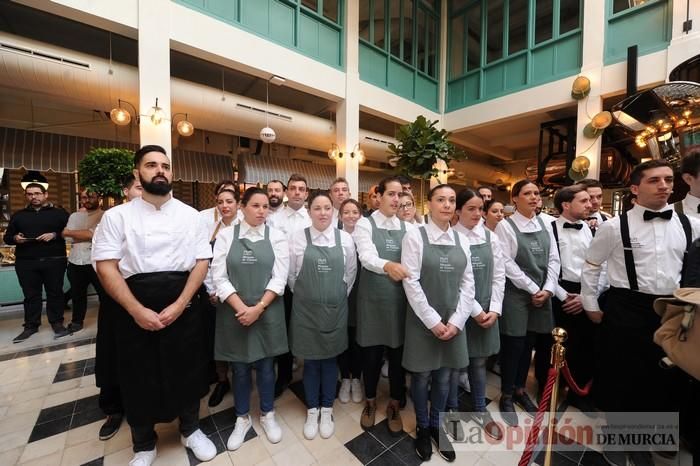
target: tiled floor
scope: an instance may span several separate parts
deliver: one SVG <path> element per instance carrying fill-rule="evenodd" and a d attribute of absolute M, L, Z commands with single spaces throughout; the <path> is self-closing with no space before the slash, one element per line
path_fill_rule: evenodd
<path fill-rule="evenodd" d="M 0 361 L 0 465 L 126 465 L 132 456 L 129 431 L 125 423 L 116 436 L 105 442 L 98 440 L 98 432 L 103 420 L 97 401 L 98 390 L 94 380 L 94 315 L 84 331 L 72 337 L 72 341 L 53 341 L 50 335 L 42 335 L 33 342 L 43 345 L 38 351 L 31 348 L 31 339 L 20 348 L 7 345 L 18 329 L 18 323 L 7 319 L 0 322 L 0 347 L 6 351 Z M 386 378 L 380 382 L 377 426 L 364 433 L 358 424 L 363 404 L 336 402 L 334 407 L 335 435 L 329 439 L 304 440 L 302 432 L 306 411 L 303 401 L 303 388 L 298 380 L 276 402 L 276 410 L 283 433 L 283 441 L 274 445 L 267 442 L 259 423 L 259 412 L 253 410 L 253 427 L 242 447 L 234 452 L 226 451 L 225 444 L 233 428 L 234 419 L 232 394 L 227 394 L 219 406 L 210 409 L 203 398 L 200 409 L 201 427 L 217 446 L 218 454 L 210 465 L 311 465 L 419 465 L 412 443 L 415 427 L 415 418 L 410 398 L 402 416 L 406 433 L 397 437 L 390 436 L 384 417 L 388 388 Z M 198 464 L 197 460 L 181 446 L 176 422 L 156 426 L 159 437 L 157 466 Z M 456 464 L 486 466 L 517 465 L 523 447 L 516 447 L 511 451 L 458 451 Z M 604 465 L 603 457 L 593 449 L 574 453 L 554 453 L 553 465 Z M 487 390 L 489 400 L 498 399 L 498 375 L 489 372 Z M 460 406 L 462 411 L 469 411 L 469 395 L 461 391 Z M 544 464 L 543 453 L 538 449 L 533 457 L 536 464 Z M 683 452 L 676 464 L 690 462 L 688 454 Z M 445 464 L 437 454 L 433 454 L 430 464 Z M 491 401 L 486 408 L 493 412 L 498 404 Z M 254 392 L 251 405 L 257 407 L 257 396 Z M 297 379 L 301 377 L 300 369 L 294 374 Z"/>

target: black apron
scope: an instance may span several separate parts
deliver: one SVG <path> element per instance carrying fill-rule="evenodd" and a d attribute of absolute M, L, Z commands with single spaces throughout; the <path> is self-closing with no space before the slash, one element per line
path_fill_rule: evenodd
<path fill-rule="evenodd" d="M 208 392 L 206 344 L 203 338 L 201 310 L 199 295 L 195 294 L 187 308 L 170 326 L 158 331 L 148 331 L 139 327 L 129 313 L 117 305 L 114 315 L 119 365 L 119 383 L 129 424 L 138 426 L 171 421 L 180 415 L 183 409 L 195 403 Z M 155 272 L 134 275 L 125 279 L 130 291 L 141 304 L 156 312 L 160 312 L 178 298 L 185 286 L 190 272 Z"/>
<path fill-rule="evenodd" d="M 102 388 L 114 387 L 119 385 L 118 372 L 118 358 L 114 314 L 121 310 L 118 305 L 107 293 L 103 293 L 100 299 L 98 315 L 98 323 L 96 341 L 95 374 L 96 386 Z"/>

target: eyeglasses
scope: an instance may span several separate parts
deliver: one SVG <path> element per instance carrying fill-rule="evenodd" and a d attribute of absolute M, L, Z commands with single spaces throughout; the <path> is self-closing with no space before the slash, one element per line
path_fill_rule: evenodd
<path fill-rule="evenodd" d="M 404 204 L 400 204 L 399 207 L 400 210 L 406 210 L 414 207 L 414 204 L 412 203 L 408 203 Z"/>

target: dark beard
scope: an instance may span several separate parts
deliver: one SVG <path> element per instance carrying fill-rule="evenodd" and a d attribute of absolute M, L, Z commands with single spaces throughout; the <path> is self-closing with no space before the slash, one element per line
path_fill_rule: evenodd
<path fill-rule="evenodd" d="M 269 203 L 271 208 L 275 209 L 279 207 L 282 203 L 283 202 L 282 199 L 275 197 L 269 197 Z"/>
<path fill-rule="evenodd" d="M 151 194 L 159 196 L 164 196 L 171 192 L 172 188 L 172 184 L 165 182 L 150 182 L 143 180 L 145 179 L 140 178 L 141 184 L 144 191 Z"/>

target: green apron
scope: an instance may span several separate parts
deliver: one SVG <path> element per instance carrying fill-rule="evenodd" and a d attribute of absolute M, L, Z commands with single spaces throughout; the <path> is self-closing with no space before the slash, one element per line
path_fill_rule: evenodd
<path fill-rule="evenodd" d="M 551 299 L 547 300 L 543 306 L 539 308 L 532 305 L 531 296 L 528 291 L 517 288 L 510 280 L 506 279 L 503 307 L 503 314 L 500 320 L 500 333 L 511 336 L 525 336 L 528 331 L 539 333 L 550 333 L 553 327 L 553 320 Z M 511 218 L 506 219 L 513 229 L 516 235 L 518 247 L 515 262 L 526 275 L 542 289 L 547 279 L 549 254 L 551 245 L 549 235 L 541 219 L 536 217 L 541 227 L 541 231 L 524 233 L 519 230 Z"/>
<path fill-rule="evenodd" d="M 215 360 L 249 363 L 288 352 L 287 334 L 283 301 L 278 295 L 268 306 L 257 321 L 247 327 L 240 324 L 232 307 L 227 303 L 220 303 L 217 307 L 215 342 Z M 267 285 L 271 278 L 275 258 L 273 249 L 269 238 L 270 228 L 265 226 L 265 239 L 254 243 L 246 239 L 239 239 L 240 223 L 234 227 L 233 240 L 226 259 L 228 277 L 243 302 L 250 307 L 262 300 Z"/>
<path fill-rule="evenodd" d="M 348 327 L 356 327 L 357 323 L 357 298 L 359 283 L 359 277 L 361 270 L 361 266 L 358 266 L 357 270 L 356 279 L 348 297 Z M 360 264 L 359 257 L 356 256 L 357 264 Z"/>
<path fill-rule="evenodd" d="M 424 227 L 420 227 L 423 244 L 422 264 L 419 282 L 429 304 L 439 313 L 442 322 L 446 324 L 457 308 L 460 294 L 460 283 L 468 263 L 467 257 L 461 247 L 458 232 L 453 231 L 455 245 L 440 245 L 430 244 Z M 405 321 L 405 342 L 402 364 L 405 369 L 414 372 L 423 372 L 435 370 L 444 367 L 459 369 L 468 365 L 468 351 L 461 334 L 447 341 L 440 340 L 425 326 L 412 309 L 408 310 Z"/>
<path fill-rule="evenodd" d="M 310 234 L 310 229 L 306 227 L 305 232 L 307 243 L 300 272 L 295 284 L 290 326 L 290 348 L 293 355 L 304 359 L 317 360 L 335 357 L 346 349 L 348 345 L 347 323 L 348 313 L 347 286 L 343 279 L 345 267 L 345 263 L 339 230 L 335 230 L 335 247 L 322 247 L 313 245 Z"/>
<path fill-rule="evenodd" d="M 380 345 L 397 348 L 404 344 L 404 329 L 407 303 L 405 293 L 401 282 L 393 282 L 388 275 L 375 273 L 365 268 L 360 275 L 357 303 L 357 332 L 356 339 L 359 346 L 366 347 Z M 401 230 L 393 230 L 381 229 L 377 227 L 374 219 L 371 215 L 368 219 L 372 228 L 372 239 L 380 258 L 397 263 L 401 263 L 401 243 L 406 231 L 405 222 L 400 220 Z"/>
<path fill-rule="evenodd" d="M 484 310 L 488 310 L 490 306 L 493 282 L 493 269 L 494 263 L 490 232 L 485 228 L 485 243 L 470 246 L 472 268 L 475 284 L 475 298 Z M 468 351 L 470 358 L 476 358 L 487 357 L 498 353 L 500 349 L 499 327 L 497 319 L 494 325 L 487 329 L 478 325 L 474 319 L 469 319 L 466 324 L 465 335 L 466 335 Z"/>

